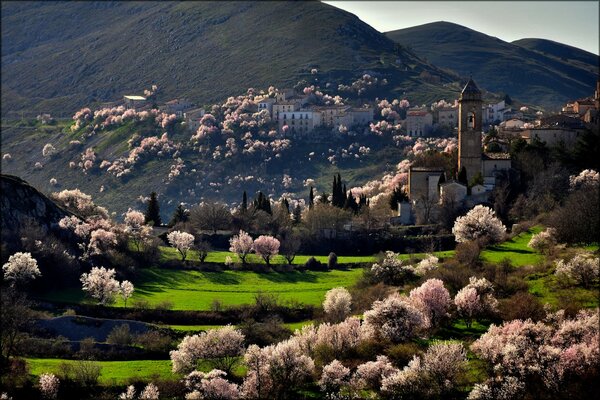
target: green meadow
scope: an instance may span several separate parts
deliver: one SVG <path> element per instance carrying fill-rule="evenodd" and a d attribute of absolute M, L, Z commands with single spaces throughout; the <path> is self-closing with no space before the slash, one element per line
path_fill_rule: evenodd
<path fill-rule="evenodd" d="M 93 362 L 101 367 L 99 381 L 103 385 L 125 385 L 129 380 L 138 378 L 147 381 L 158 378 L 163 379 L 172 379 L 181 377 L 171 372 L 172 366 L 170 360 L 133 360 L 129 361 L 95 361 Z M 73 360 L 29 358 L 27 360 L 30 370 L 30 374 L 34 376 L 38 376 L 44 373 L 52 373 L 56 374 L 60 372 L 62 363 L 70 364 L 74 364 L 78 361 Z"/>
<path fill-rule="evenodd" d="M 128 307 L 137 300 L 148 301 L 151 306 L 170 301 L 173 310 L 210 310 L 214 301 L 218 301 L 224 306 L 231 306 L 254 303 L 255 296 L 259 293 L 276 295 L 281 302 L 292 301 L 310 305 L 317 305 L 321 304 L 327 291 L 335 287 L 350 287 L 362 276 L 363 270 L 359 268 L 344 270 L 294 272 L 275 272 L 261 273 L 249 271 L 234 271 L 210 272 L 190 270 L 175 270 L 160 268 L 141 269 L 134 281 L 135 293 L 128 303 Z M 68 303 L 91 302 L 79 287 L 52 292 L 44 296 L 44 300 L 70 302 Z M 124 307 L 120 298 L 114 305 L 118 307 Z"/>
<path fill-rule="evenodd" d="M 502 243 L 488 247 L 481 252 L 481 258 L 485 261 L 496 263 L 500 263 L 504 259 L 510 260 L 511 264 L 516 267 L 527 265 L 533 265 L 542 261 L 544 256 L 527 246 L 532 236 L 542 231 L 542 227 L 535 227 L 518 235 Z"/>

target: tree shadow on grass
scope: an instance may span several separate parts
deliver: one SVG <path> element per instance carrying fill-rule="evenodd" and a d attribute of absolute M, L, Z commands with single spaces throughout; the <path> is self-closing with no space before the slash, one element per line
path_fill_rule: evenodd
<path fill-rule="evenodd" d="M 299 282 L 308 283 L 317 283 L 317 276 L 312 273 L 304 273 L 296 271 L 292 272 L 271 272 L 262 274 L 261 276 L 270 281 L 276 283 L 301 283 Z"/>
<path fill-rule="evenodd" d="M 201 271 L 200 274 L 204 278 L 208 280 L 212 283 L 224 285 L 236 285 L 241 283 L 240 277 L 236 274 L 232 273 L 228 271 L 218 272 L 213 272 Z"/>

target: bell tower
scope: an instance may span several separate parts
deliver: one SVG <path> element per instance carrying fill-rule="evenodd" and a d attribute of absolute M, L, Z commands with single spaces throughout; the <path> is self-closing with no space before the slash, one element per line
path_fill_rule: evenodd
<path fill-rule="evenodd" d="M 462 91 L 459 100 L 459 111 L 458 140 L 459 144 L 458 157 L 458 168 L 459 172 L 465 168 L 469 182 L 477 174 L 482 172 L 482 100 L 481 93 L 472 79 L 470 79 Z"/>

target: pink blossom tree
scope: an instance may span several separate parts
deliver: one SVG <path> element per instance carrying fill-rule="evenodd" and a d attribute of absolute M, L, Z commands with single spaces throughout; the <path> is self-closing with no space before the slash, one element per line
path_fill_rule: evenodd
<path fill-rule="evenodd" d="M 377 356 L 376 361 L 370 361 L 359 365 L 354 374 L 351 381 L 351 386 L 357 390 L 377 390 L 380 388 L 382 380 L 399 371 L 390 361 L 386 356 L 381 355 Z"/>
<path fill-rule="evenodd" d="M 193 244 L 195 239 L 193 235 L 186 232 L 176 231 L 168 233 L 167 238 L 170 244 L 180 253 L 182 257 L 182 261 L 185 261 L 188 252 L 191 248 Z"/>
<path fill-rule="evenodd" d="M 459 315 L 465 320 L 467 327 L 471 326 L 473 319 L 495 313 L 497 310 L 498 301 L 494 298 L 494 291 L 491 282 L 484 278 L 479 279 L 475 277 L 470 277 L 470 283 L 459 291 L 456 295 L 454 301 Z"/>
<path fill-rule="evenodd" d="M 436 279 L 429 279 L 416 289 L 411 290 L 409 297 L 412 303 L 424 313 L 428 318 L 432 326 L 439 326 L 442 321 L 449 316 L 449 310 L 452 303 L 452 300 L 448 291 L 444 286 L 443 281 Z"/>
<path fill-rule="evenodd" d="M 257 255 L 263 258 L 268 267 L 270 265 L 270 261 L 273 257 L 279 253 L 280 241 L 272 236 L 262 235 L 253 241 L 253 248 Z"/>
<path fill-rule="evenodd" d="M 253 245 L 253 241 L 249 234 L 248 234 L 242 230 L 240 230 L 238 235 L 233 236 L 230 240 L 230 246 L 229 251 L 236 254 L 244 266 L 246 263 L 246 259 L 248 255 L 252 251 Z"/>

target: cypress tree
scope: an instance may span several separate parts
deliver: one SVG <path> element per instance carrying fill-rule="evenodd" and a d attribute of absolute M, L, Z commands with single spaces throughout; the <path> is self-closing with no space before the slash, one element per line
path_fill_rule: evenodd
<path fill-rule="evenodd" d="M 463 184 L 466 186 L 468 185 L 467 174 L 465 167 L 463 166 L 460 170 L 460 171 L 458 175 L 458 182 Z"/>
<path fill-rule="evenodd" d="M 350 191 L 345 201 L 344 208 L 344 209 L 351 210 L 355 213 L 357 213 L 359 208 L 359 206 L 356 202 L 354 197 L 353 196 L 351 191 Z"/>
<path fill-rule="evenodd" d="M 401 202 L 409 200 L 408 199 L 406 193 L 402 190 L 400 185 L 399 185 L 394 188 L 394 189 L 391 196 L 389 201 L 389 205 L 392 210 L 397 210 L 398 208 L 398 203 Z"/>
<path fill-rule="evenodd" d="M 247 194 L 245 190 L 244 189 L 242 202 L 241 206 L 241 210 L 242 212 L 246 212 L 247 210 Z"/>
<path fill-rule="evenodd" d="M 310 188 L 309 196 L 309 200 L 308 205 L 309 205 L 309 209 L 312 209 L 314 205 L 314 193 L 312 185 Z"/>
<path fill-rule="evenodd" d="M 299 203 L 297 203 L 295 209 L 294 207 L 293 216 L 293 221 L 295 224 L 299 224 L 301 221 L 301 213 L 302 211 Z"/>
<path fill-rule="evenodd" d="M 290 210 L 289 209 L 289 203 L 287 199 L 286 198 L 282 198 L 281 202 L 281 206 L 289 215 Z"/>
<path fill-rule="evenodd" d="M 339 204 L 337 185 L 338 187 L 338 184 L 336 176 L 334 174 L 332 189 L 332 197 L 331 201 L 332 205 L 337 206 L 338 202 Z"/>
<path fill-rule="evenodd" d="M 171 219 L 169 223 L 168 224 L 169 227 L 172 227 L 179 222 L 186 222 L 189 218 L 189 213 L 185 209 L 181 203 L 180 203 L 175 210 Z"/>
<path fill-rule="evenodd" d="M 149 199 L 145 215 L 145 224 L 149 224 L 152 222 L 154 226 L 161 226 L 162 222 L 160 215 L 160 207 L 157 198 L 156 192 L 152 192 Z"/>
<path fill-rule="evenodd" d="M 343 208 L 345 201 L 346 194 L 342 187 L 341 175 L 338 172 L 337 177 L 337 190 L 338 192 L 337 197 L 338 201 L 337 205 L 339 208 Z"/>

